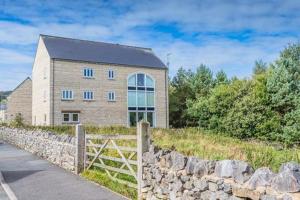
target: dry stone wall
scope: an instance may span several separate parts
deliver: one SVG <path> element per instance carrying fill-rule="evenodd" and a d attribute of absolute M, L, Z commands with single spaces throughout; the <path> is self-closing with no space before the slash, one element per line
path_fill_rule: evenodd
<path fill-rule="evenodd" d="M 70 171 L 75 172 L 75 155 L 76 151 L 75 144 L 75 138 L 67 135 L 59 135 L 49 132 L 41 131 L 39 130 L 31 131 L 23 129 L 10 128 L 6 127 L 0 127 L 0 139 L 26 150 L 59 166 Z"/>
<path fill-rule="evenodd" d="M 300 199 L 300 165 L 292 162 L 283 164 L 278 174 L 273 173 L 269 168 L 260 168 L 255 171 L 250 165 L 243 161 L 231 160 L 214 161 L 208 160 L 203 160 L 193 157 L 187 157 L 175 151 L 163 150 L 151 146 L 150 151 L 143 154 L 143 170 L 144 168 L 142 187 L 142 193 L 143 199 L 153 200 L 158 199 L 185 200 L 193 199 L 210 200 L 238 200 L 242 199 L 265 200 L 293 200 Z"/>

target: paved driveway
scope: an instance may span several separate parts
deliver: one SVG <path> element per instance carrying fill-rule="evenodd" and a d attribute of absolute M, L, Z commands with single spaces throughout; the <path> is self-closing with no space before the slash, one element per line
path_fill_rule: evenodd
<path fill-rule="evenodd" d="M 21 150 L 11 145 L 2 143 L 0 141 L 0 169 L 6 182 L 14 192 L 18 200 L 122 200 L 127 199 L 110 191 L 69 172 L 35 156 L 23 150 Z M 1 188 L 0 193 L 1 195 Z"/>

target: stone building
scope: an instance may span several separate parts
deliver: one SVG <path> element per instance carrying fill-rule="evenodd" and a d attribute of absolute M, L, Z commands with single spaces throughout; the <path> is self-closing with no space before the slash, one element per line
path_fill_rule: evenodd
<path fill-rule="evenodd" d="M 7 117 L 6 110 L 1 110 L 0 108 L 0 123 L 3 122 L 5 122 Z"/>
<path fill-rule="evenodd" d="M 11 121 L 15 119 L 17 115 L 20 115 L 23 119 L 25 124 L 31 124 L 32 120 L 32 81 L 28 76 L 22 83 L 17 86 L 7 98 L 7 105 L 6 114 L 3 110 L 4 115 L 6 115 L 6 119 L 7 121 Z"/>
<path fill-rule="evenodd" d="M 157 57 L 154 54 L 151 49 L 145 48 L 67 38 L 41 35 L 39 39 L 37 50 L 32 72 L 32 125 L 50 125 L 73 124 L 77 123 L 99 125 L 105 126 L 110 125 L 135 126 L 136 122 L 142 119 L 149 121 L 152 127 L 168 127 L 168 70 L 164 63 Z"/>

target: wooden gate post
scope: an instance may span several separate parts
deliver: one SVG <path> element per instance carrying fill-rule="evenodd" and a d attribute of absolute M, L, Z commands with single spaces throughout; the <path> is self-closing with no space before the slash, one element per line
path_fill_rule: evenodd
<path fill-rule="evenodd" d="M 137 168 L 137 172 L 138 192 L 138 199 L 141 200 L 142 198 L 142 191 L 141 193 L 142 188 L 143 168 L 143 153 L 149 151 L 150 143 L 150 124 L 147 122 L 142 121 L 137 123 L 137 164 L 138 162 Z"/>
<path fill-rule="evenodd" d="M 85 161 L 85 133 L 83 125 L 79 124 L 77 124 L 76 127 L 76 146 L 75 163 L 75 173 L 77 174 L 81 173 L 84 169 Z"/>

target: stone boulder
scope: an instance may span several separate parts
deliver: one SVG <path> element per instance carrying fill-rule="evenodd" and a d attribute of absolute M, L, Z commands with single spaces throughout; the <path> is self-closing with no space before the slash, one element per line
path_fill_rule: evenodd
<path fill-rule="evenodd" d="M 204 175 L 211 174 L 214 172 L 215 165 L 215 161 L 203 160 L 198 159 L 195 157 L 189 157 L 188 162 L 187 160 L 186 168 L 185 168 L 188 175 L 193 175 L 196 177 L 200 178 Z"/>
<path fill-rule="evenodd" d="M 245 187 L 249 189 L 256 189 L 258 187 L 270 186 L 271 185 L 271 181 L 275 176 L 275 174 L 268 168 L 264 167 L 256 170 L 255 172 L 251 177 L 245 184 Z"/>
<path fill-rule="evenodd" d="M 300 172 L 300 165 L 298 163 L 294 162 L 288 162 L 283 164 L 282 164 L 280 168 L 279 172 L 282 172 L 287 170 L 296 172 Z"/>
<path fill-rule="evenodd" d="M 215 175 L 221 178 L 233 178 L 234 181 L 241 184 L 247 181 L 251 176 L 254 172 L 253 168 L 247 163 L 243 161 L 233 160 L 223 160 L 217 162 L 215 168 Z"/>
<path fill-rule="evenodd" d="M 170 154 L 170 164 L 172 165 L 170 165 L 172 169 L 177 170 L 181 170 L 185 168 L 187 160 L 187 159 L 188 158 L 183 155 L 175 151 L 172 151 Z"/>
<path fill-rule="evenodd" d="M 299 192 L 300 190 L 300 172 L 299 170 L 300 168 L 298 164 L 293 162 L 288 162 L 290 163 L 286 163 L 281 166 L 280 171 L 272 180 L 271 183 L 271 187 L 275 190 L 281 192 Z"/>

